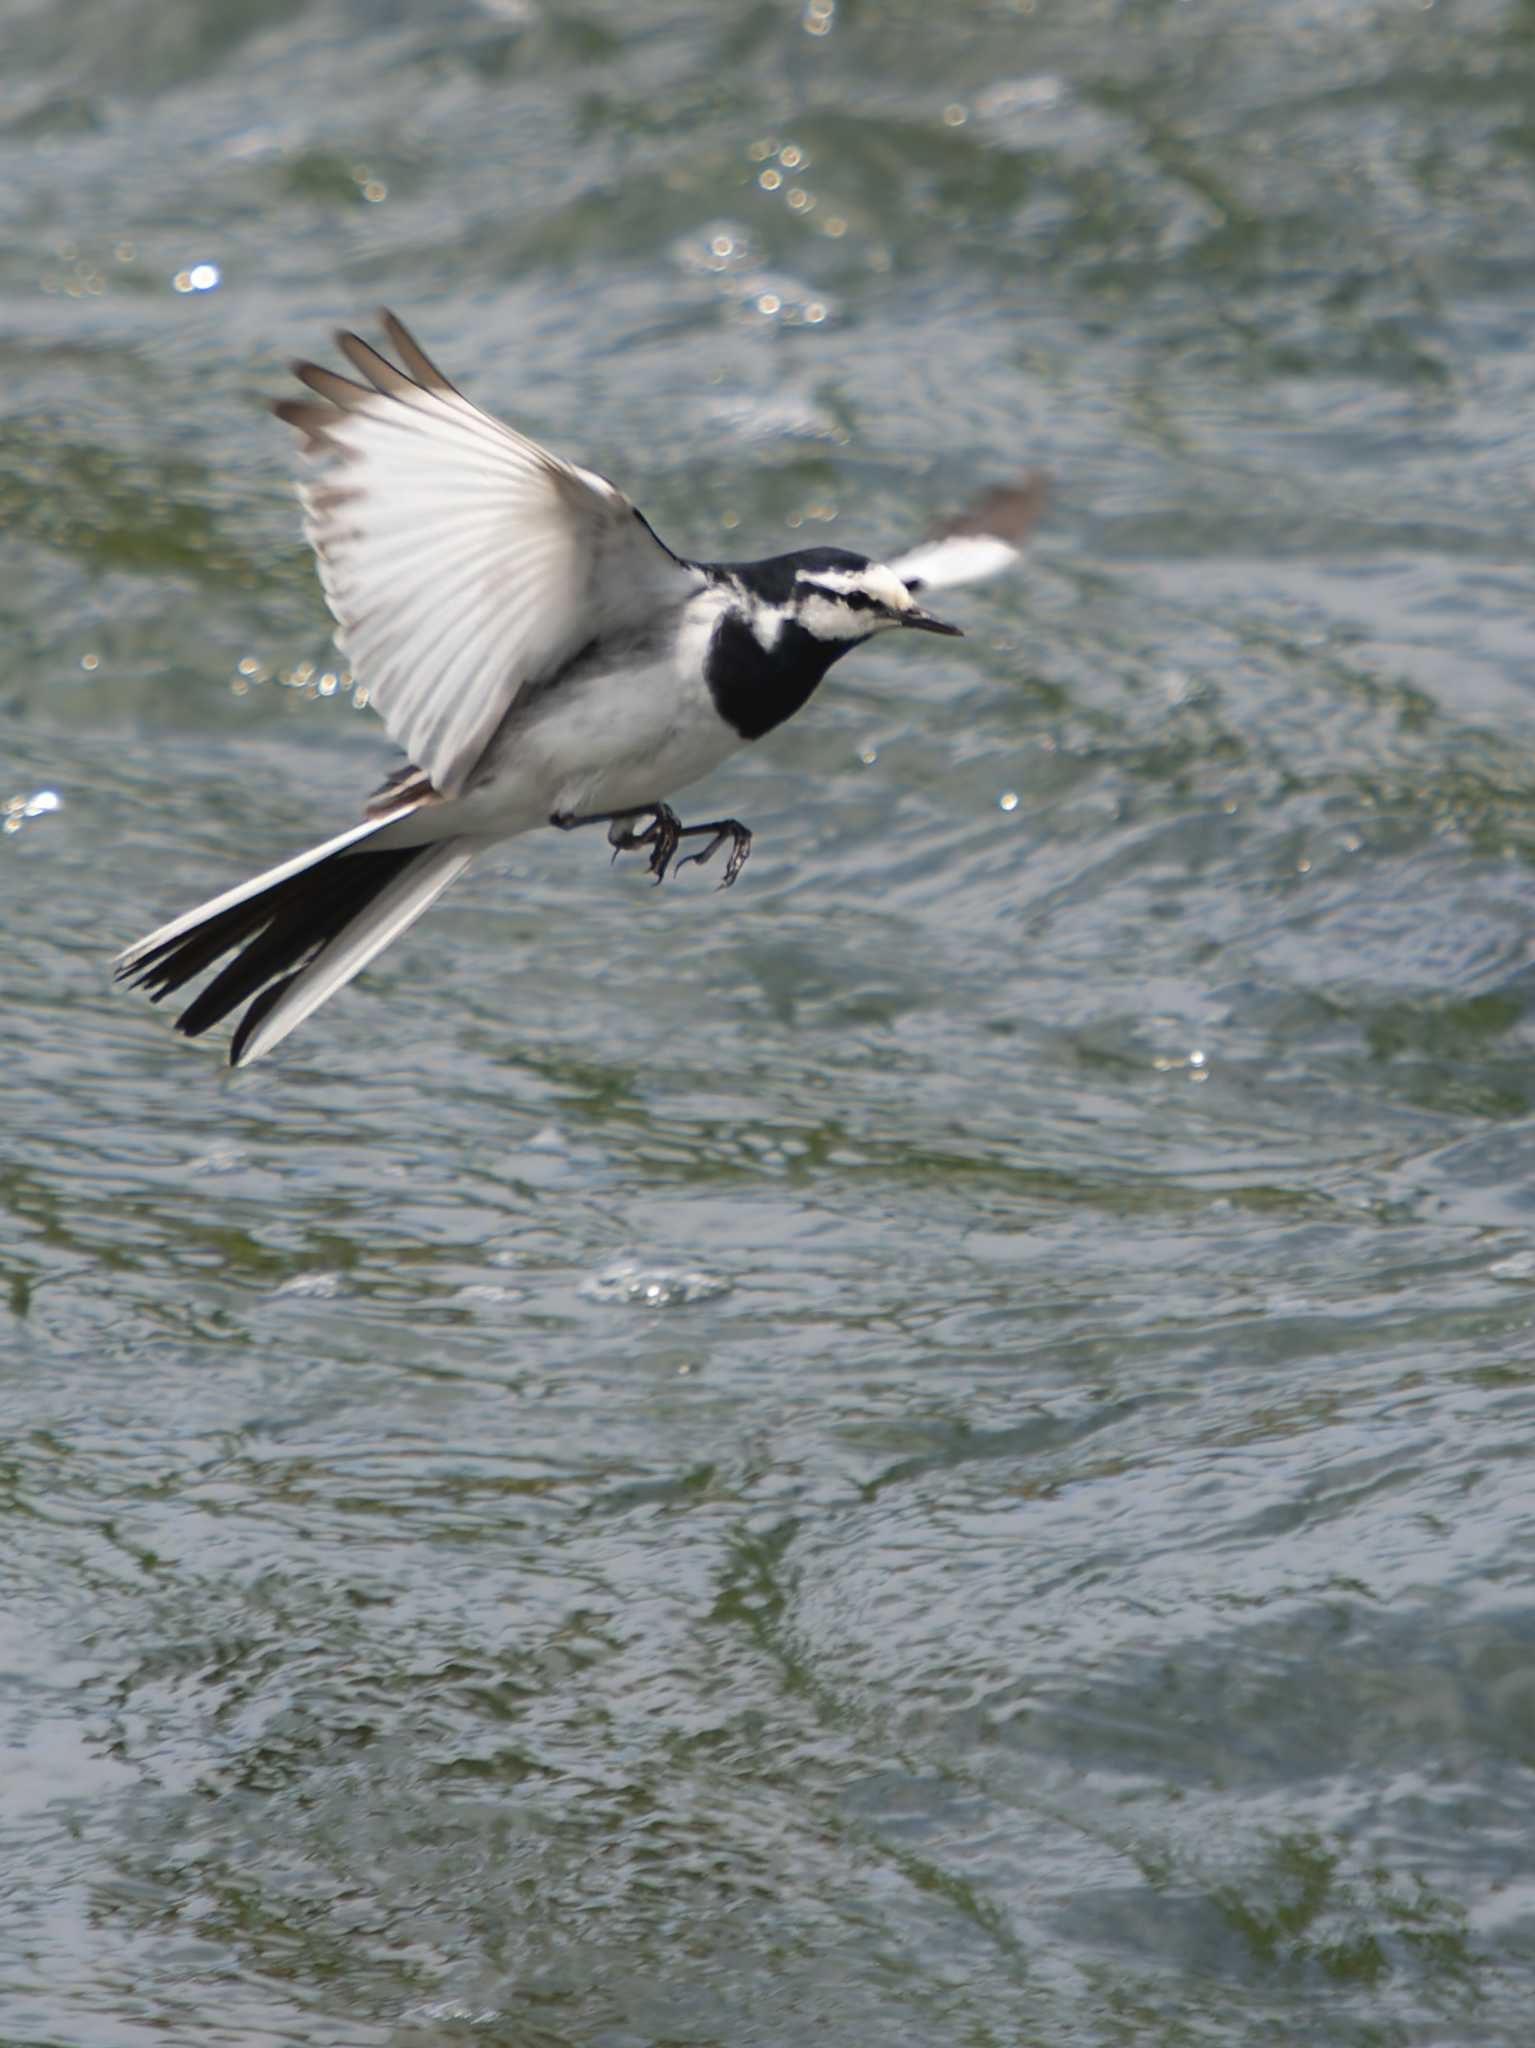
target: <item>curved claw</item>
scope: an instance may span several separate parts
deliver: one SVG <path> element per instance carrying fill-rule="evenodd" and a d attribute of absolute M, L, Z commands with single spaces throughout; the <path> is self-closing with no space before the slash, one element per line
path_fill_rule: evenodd
<path fill-rule="evenodd" d="M 687 855 L 677 862 L 678 871 L 689 863 L 703 864 L 710 860 L 728 838 L 732 841 L 732 849 L 718 888 L 722 890 L 731 886 L 738 876 L 751 850 L 752 836 L 750 830 L 735 820 L 726 820 L 714 827 L 692 828 L 699 831 L 713 831 L 714 835 L 706 846 L 697 853 Z"/>
<path fill-rule="evenodd" d="M 620 818 L 609 826 L 608 839 L 614 849 L 613 860 L 620 852 L 652 847 L 648 869 L 658 886 L 663 879 L 679 845 L 683 829 L 675 813 L 664 803 L 656 807 L 651 822 L 643 831 L 635 832 Z"/>

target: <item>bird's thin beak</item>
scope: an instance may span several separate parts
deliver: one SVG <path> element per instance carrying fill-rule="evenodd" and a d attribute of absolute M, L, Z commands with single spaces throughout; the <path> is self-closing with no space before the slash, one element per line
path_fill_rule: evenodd
<path fill-rule="evenodd" d="M 900 615 L 900 622 L 903 627 L 914 628 L 946 636 L 963 637 L 963 629 L 958 626 L 941 620 L 918 608 L 914 607 Z"/>

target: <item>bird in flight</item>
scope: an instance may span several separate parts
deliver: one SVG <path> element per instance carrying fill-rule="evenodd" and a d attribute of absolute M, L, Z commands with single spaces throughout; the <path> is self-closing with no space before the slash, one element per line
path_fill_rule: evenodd
<path fill-rule="evenodd" d="M 381 318 L 395 361 L 350 332 L 336 338 L 356 378 L 305 362 L 293 366 L 306 395 L 274 402 L 319 473 L 301 492 L 306 527 L 340 648 L 408 762 L 368 802 L 362 822 L 159 927 L 120 955 L 115 971 L 159 999 L 226 962 L 175 1021 L 194 1038 L 244 1005 L 228 1054 L 237 1067 L 265 1055 L 419 917 L 485 847 L 541 826 L 605 825 L 614 851 L 647 849 L 652 876 L 724 854 L 721 887 L 734 883 L 751 849 L 751 832 L 733 817 L 683 825 L 666 800 L 799 711 L 841 654 L 887 628 L 958 635 L 917 601 L 927 590 L 992 574 L 1014 562 L 1045 494 L 1039 477 L 991 493 L 967 514 L 885 564 L 837 547 L 816 547 L 749 562 L 695 563 L 672 552 L 613 483 L 544 449 L 458 393 L 393 314 Z"/>

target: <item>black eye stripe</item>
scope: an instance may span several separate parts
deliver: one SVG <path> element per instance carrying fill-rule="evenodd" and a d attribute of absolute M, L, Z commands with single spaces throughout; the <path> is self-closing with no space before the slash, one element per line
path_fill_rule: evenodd
<path fill-rule="evenodd" d="M 879 599 L 863 590 L 835 591 L 810 579 L 803 579 L 804 587 L 835 602 L 839 602 L 855 610 L 882 610 L 889 609 Z"/>

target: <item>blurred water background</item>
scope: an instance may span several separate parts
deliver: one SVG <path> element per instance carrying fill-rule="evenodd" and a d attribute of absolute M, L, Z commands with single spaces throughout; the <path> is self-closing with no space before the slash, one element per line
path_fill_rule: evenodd
<path fill-rule="evenodd" d="M 1535 1988 L 1531 868 L 1535 855 L 1535 7 L 1526 0 L 1013 0 L 934 9 L 911 0 L 496 0 L 381 6 L 362 0 L 9 0 L 0 18 L 0 732 L 4 930 L 0 1531 L 0 2036 L 8 2048 L 615 2048 L 1526 2043 Z M 274 1060 L 236 1078 L 107 981 L 110 953 L 147 926 L 345 823 L 395 758 L 337 671 L 266 396 L 385 302 L 479 399 L 622 481 L 679 548 L 894 547 L 983 484 L 1044 467 L 1055 496 L 1023 573 L 947 602 L 970 637 L 862 650 L 797 722 L 708 785 L 759 837 L 734 893 L 609 867 L 601 844 L 542 835 L 487 863 Z"/>

